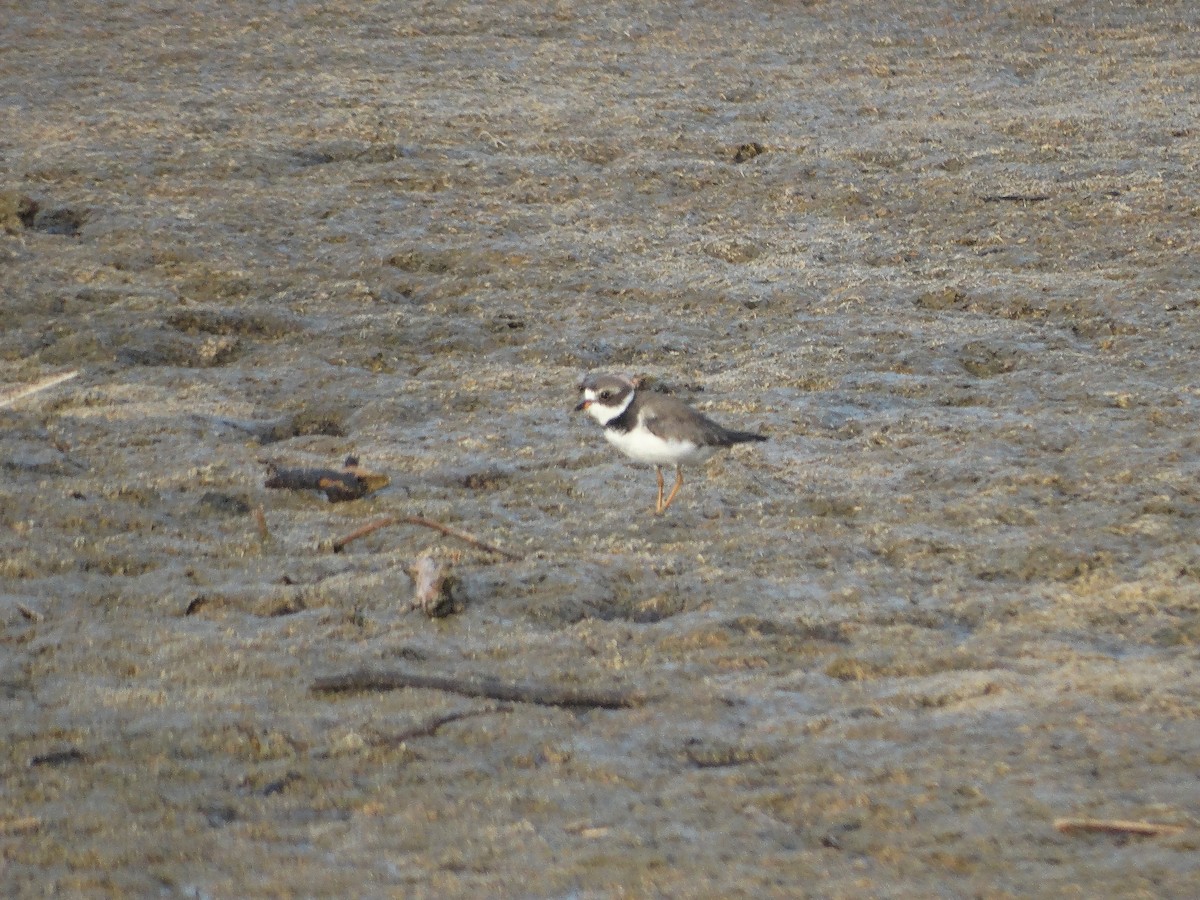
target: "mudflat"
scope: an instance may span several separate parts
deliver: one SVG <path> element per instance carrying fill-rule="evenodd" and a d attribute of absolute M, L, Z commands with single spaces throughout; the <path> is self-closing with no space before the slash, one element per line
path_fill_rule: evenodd
<path fill-rule="evenodd" d="M 0 600 L 0 894 L 155 896 L 1194 897 L 1200 882 L 1200 516 L 1197 361 L 1200 338 L 1200 16 L 1192 2 L 427 3 L 60 2 L 3 4 L 0 70 Z M 770 434 L 692 471 L 666 516 L 653 516 L 654 472 L 625 460 L 573 406 L 586 372 L 637 374 L 730 427 Z M 390 481 L 363 499 L 331 504 L 321 492 L 266 489 L 267 465 L 338 468 L 349 455 Z M 449 567 L 456 603 L 441 619 L 411 609 L 413 562 L 425 555 Z M 508 551 L 510 557 L 408 521 L 332 549 L 332 541 L 382 516 L 426 518 Z M 77 377 L 20 398 L 11 392 L 66 371 Z M 1166 829 L 1066 827 L 1078 818 Z"/>

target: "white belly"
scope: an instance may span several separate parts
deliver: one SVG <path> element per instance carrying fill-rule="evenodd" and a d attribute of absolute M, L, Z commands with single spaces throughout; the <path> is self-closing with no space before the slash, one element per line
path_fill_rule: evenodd
<path fill-rule="evenodd" d="M 640 426 L 624 433 L 611 429 L 604 430 L 607 440 L 628 456 L 637 461 L 656 465 L 671 465 L 699 463 L 710 457 L 716 449 L 712 447 L 701 447 L 690 441 L 665 441 L 653 434 L 647 429 Z"/>

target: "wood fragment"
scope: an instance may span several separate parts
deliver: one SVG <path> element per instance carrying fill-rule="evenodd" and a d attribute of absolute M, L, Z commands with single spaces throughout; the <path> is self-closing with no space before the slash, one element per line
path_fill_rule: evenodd
<path fill-rule="evenodd" d="M 51 388 L 66 381 L 76 378 L 80 373 L 77 369 L 57 374 L 30 384 L 14 388 L 10 388 L 0 391 L 0 408 L 11 406 L 21 399 Z"/>
<path fill-rule="evenodd" d="M 348 455 L 343 464 L 343 471 L 350 473 L 366 484 L 369 492 L 373 492 L 385 487 L 390 483 L 390 479 L 387 475 L 363 468 L 359 463 L 358 457 Z"/>
<path fill-rule="evenodd" d="M 28 764 L 30 768 L 45 766 L 56 766 L 86 761 L 87 758 L 84 753 L 76 748 L 72 747 L 67 749 L 39 755 L 31 758 Z"/>
<path fill-rule="evenodd" d="M 383 528 L 394 525 L 400 520 L 395 516 L 385 516 L 357 528 L 345 536 L 334 541 L 334 553 L 340 553 L 346 549 L 346 545 L 351 541 L 355 541 Z"/>
<path fill-rule="evenodd" d="M 469 709 L 451 713 L 436 717 L 425 723 L 392 735 L 382 735 L 371 740 L 371 746 L 398 746 L 410 740 L 420 737 L 431 737 L 444 725 L 467 718 L 495 713 L 508 712 L 513 708 L 507 703 L 478 709 Z"/>
<path fill-rule="evenodd" d="M 273 468 L 265 482 L 265 487 L 272 489 L 299 490 L 315 490 L 323 492 L 331 502 L 343 502 L 360 498 L 367 493 L 365 485 L 353 474 L 330 469 L 304 468 Z"/>
<path fill-rule="evenodd" d="M 196 614 L 204 606 L 209 602 L 209 598 L 204 595 L 198 595 L 192 599 L 186 607 L 184 615 L 189 616 Z"/>
<path fill-rule="evenodd" d="M 505 702 L 516 702 L 558 707 L 615 709 L 642 706 L 648 699 L 643 695 L 618 689 L 602 690 L 577 689 L 519 682 L 510 682 L 487 676 L 449 676 L 427 675 L 399 670 L 374 671 L 360 670 L 355 672 L 318 679 L 311 684 L 310 690 L 315 693 L 339 693 L 369 691 L 383 691 L 410 688 L 437 690 L 473 697 L 483 697 Z"/>
<path fill-rule="evenodd" d="M 1189 828 L 1181 825 L 1125 820 L 1108 820 L 1081 818 L 1059 818 L 1054 821 L 1054 828 L 1062 833 L 1095 832 L 1117 834 L 1131 834 L 1151 836 L 1185 833 Z"/>
<path fill-rule="evenodd" d="M 460 610 L 462 606 L 455 594 L 456 579 L 451 575 L 449 563 L 443 559 L 435 558 L 427 553 L 421 555 L 410 568 L 410 575 L 414 582 L 414 591 L 410 608 L 420 610 L 432 618 L 444 617 Z"/>
<path fill-rule="evenodd" d="M 749 142 L 741 145 L 737 147 L 733 160 L 734 163 L 739 164 L 754 158 L 766 152 L 766 148 L 761 144 L 757 142 Z"/>
<path fill-rule="evenodd" d="M 382 528 L 397 524 L 410 524 L 433 529 L 484 550 L 514 560 L 523 559 L 521 555 L 492 545 L 468 533 L 420 516 L 389 516 L 366 524 L 333 542 L 333 551 L 338 554 L 351 542 Z"/>
<path fill-rule="evenodd" d="M 999 195 L 984 195 L 982 198 L 983 202 L 991 203 L 998 202 L 1035 203 L 1044 202 L 1052 198 L 1048 195 L 1034 194 L 1001 194 Z"/>
<path fill-rule="evenodd" d="M 334 541 L 332 547 L 334 553 L 340 553 L 351 542 L 382 528 L 390 526 L 399 522 L 399 517 L 389 516 L 365 524 L 346 535 Z"/>
<path fill-rule="evenodd" d="M 17 603 L 16 607 L 19 613 L 27 620 L 37 623 L 44 621 L 44 615 L 41 613 L 21 603 Z"/>
<path fill-rule="evenodd" d="M 344 502 L 359 499 L 385 486 L 389 480 L 385 475 L 369 472 L 358 466 L 356 462 L 341 469 L 321 468 L 284 468 L 268 462 L 268 475 L 264 486 L 272 489 L 301 490 L 317 490 L 325 493 L 329 502 Z"/>

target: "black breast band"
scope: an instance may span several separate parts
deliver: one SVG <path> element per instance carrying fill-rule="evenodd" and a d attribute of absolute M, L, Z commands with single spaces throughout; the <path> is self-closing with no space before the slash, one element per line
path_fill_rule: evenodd
<path fill-rule="evenodd" d="M 631 402 L 621 415 L 611 420 L 604 426 L 606 430 L 612 429 L 622 434 L 626 434 L 635 428 L 637 424 L 637 416 L 634 407 L 638 404 Z"/>

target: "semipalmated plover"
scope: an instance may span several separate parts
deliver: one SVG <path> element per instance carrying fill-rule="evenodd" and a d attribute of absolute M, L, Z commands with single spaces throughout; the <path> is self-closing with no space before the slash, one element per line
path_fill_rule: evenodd
<path fill-rule="evenodd" d="M 610 375 L 590 375 L 580 385 L 582 399 L 574 411 L 586 411 L 604 427 L 605 438 L 635 461 L 653 464 L 657 472 L 658 490 L 655 513 L 660 515 L 670 506 L 683 482 L 682 465 L 703 462 L 719 450 L 741 443 L 767 440 L 766 436 L 749 432 L 728 430 L 675 398 L 638 391 L 638 383 L 623 377 Z M 664 465 L 675 465 L 676 481 L 665 501 L 663 471 Z"/>

